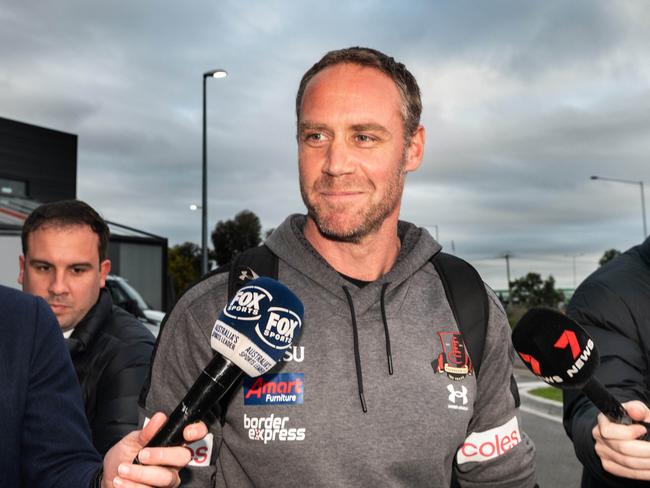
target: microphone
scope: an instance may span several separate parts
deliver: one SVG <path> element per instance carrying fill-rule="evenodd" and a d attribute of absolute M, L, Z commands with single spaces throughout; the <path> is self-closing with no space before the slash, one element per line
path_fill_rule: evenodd
<path fill-rule="evenodd" d="M 216 321 L 211 336 L 211 347 L 216 353 L 158 433 L 154 436 L 147 446 L 152 447 L 178 446 L 183 444 L 183 430 L 185 426 L 203 419 L 207 413 L 238 381 L 244 373 L 252 377 L 260 376 L 273 368 L 300 334 L 304 309 L 300 300 L 289 288 L 277 281 L 265 276 L 250 281 L 238 291 L 232 300 L 223 310 Z"/>
<path fill-rule="evenodd" d="M 515 349 L 527 367 L 540 379 L 552 386 L 564 389 L 580 389 L 610 421 L 627 425 L 638 423 L 646 426 L 647 432 L 646 436 L 650 435 L 650 424 L 635 421 L 630 418 L 621 404 L 593 375 L 599 363 L 599 353 L 593 340 L 583 328 L 567 316 L 553 309 L 539 307 L 530 309 L 518 322 L 512 334 L 512 341 Z"/>

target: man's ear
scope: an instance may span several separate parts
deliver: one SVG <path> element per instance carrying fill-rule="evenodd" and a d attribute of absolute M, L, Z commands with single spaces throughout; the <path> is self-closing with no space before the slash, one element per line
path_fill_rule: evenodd
<path fill-rule="evenodd" d="M 22 287 L 24 279 L 25 258 L 23 255 L 19 255 L 19 274 L 17 280 L 17 281 Z"/>
<path fill-rule="evenodd" d="M 105 285 L 106 278 L 109 273 L 111 269 L 111 260 L 107 259 L 101 262 L 100 263 L 100 288 L 103 288 Z"/>
<path fill-rule="evenodd" d="M 406 162 L 404 168 L 405 172 L 414 171 L 418 169 L 422 161 L 424 151 L 425 139 L 425 126 L 419 125 L 414 134 L 411 136 L 407 154 Z"/>

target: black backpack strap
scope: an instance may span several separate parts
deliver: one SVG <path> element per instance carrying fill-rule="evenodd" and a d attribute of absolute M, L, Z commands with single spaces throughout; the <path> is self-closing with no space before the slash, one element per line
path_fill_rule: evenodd
<path fill-rule="evenodd" d="M 264 276 L 278 280 L 278 273 L 279 259 L 265 244 L 242 252 L 233 257 L 232 261 L 219 267 L 214 273 L 221 273 L 228 272 L 228 303 L 233 299 L 237 291 L 249 281 L 260 276 Z M 237 388 L 233 388 L 219 401 L 218 405 L 213 408 L 213 412 L 223 425 L 228 406 Z"/>
<path fill-rule="evenodd" d="M 438 252 L 431 260 L 440 278 L 449 304 L 464 342 L 477 380 L 481 364 L 489 317 L 489 304 L 485 286 L 478 272 L 467 262 L 453 255 L 442 252 Z M 455 468 L 452 471 L 451 488 L 460 488 Z M 456 456 L 452 464 L 456 465 Z"/>
<path fill-rule="evenodd" d="M 238 290 L 249 281 L 260 276 L 266 276 L 277 280 L 278 276 L 278 258 L 265 244 L 257 247 L 246 250 L 236 255 L 230 263 L 223 265 L 215 271 L 216 273 L 229 272 L 228 289 L 228 302 L 230 302 Z"/>
<path fill-rule="evenodd" d="M 448 303 L 449 303 L 461 333 L 477 379 L 482 359 L 489 315 L 489 303 L 484 283 L 475 268 L 465 261 L 451 254 L 439 252 L 431 260 L 442 281 Z"/>

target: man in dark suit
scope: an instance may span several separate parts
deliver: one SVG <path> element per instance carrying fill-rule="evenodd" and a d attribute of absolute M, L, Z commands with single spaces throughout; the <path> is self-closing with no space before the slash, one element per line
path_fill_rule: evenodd
<path fill-rule="evenodd" d="M 110 488 L 124 486 L 129 482 L 142 483 L 136 486 L 175 487 L 179 485 L 178 470 L 190 461 L 190 451 L 183 447 L 142 449 L 164 422 L 165 416 L 157 413 L 144 430 L 130 433 L 116 444 L 102 459 L 92 445 L 77 380 L 57 322 L 49 307 L 43 300 L 0 285 L 0 418 L 0 487 L 28 488 L 53 487 L 59 488 L 94 487 Z M 204 424 L 196 424 L 185 428 L 185 440 L 193 441 L 203 437 L 207 431 Z M 130 464 L 137 454 L 143 465 Z"/>

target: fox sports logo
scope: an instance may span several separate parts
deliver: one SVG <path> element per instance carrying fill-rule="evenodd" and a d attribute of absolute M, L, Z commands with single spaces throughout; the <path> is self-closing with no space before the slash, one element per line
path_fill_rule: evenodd
<path fill-rule="evenodd" d="M 251 285 L 241 288 L 224 310 L 224 314 L 228 317 L 237 320 L 243 320 L 256 321 L 260 320 L 268 308 L 270 302 L 273 298 L 269 291 L 259 286 Z"/>
<path fill-rule="evenodd" d="M 299 335 L 302 325 L 301 318 L 294 312 L 288 309 L 281 307 L 269 307 L 266 319 L 259 322 L 255 329 L 258 336 L 263 342 L 274 349 L 284 350 L 290 347 L 295 337 Z"/>

